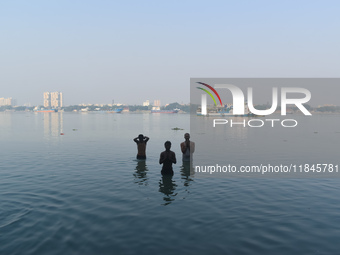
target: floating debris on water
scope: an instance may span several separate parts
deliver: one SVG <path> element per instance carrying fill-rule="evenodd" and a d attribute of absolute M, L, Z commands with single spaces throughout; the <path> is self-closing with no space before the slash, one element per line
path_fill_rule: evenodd
<path fill-rule="evenodd" d="M 171 129 L 174 130 L 185 130 L 177 127 L 176 127 Z"/>
<path fill-rule="evenodd" d="M 78 131 L 78 129 L 73 129 L 73 131 Z"/>

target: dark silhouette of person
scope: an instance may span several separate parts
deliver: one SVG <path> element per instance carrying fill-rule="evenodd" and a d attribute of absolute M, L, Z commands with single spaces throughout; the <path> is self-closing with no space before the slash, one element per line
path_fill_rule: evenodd
<path fill-rule="evenodd" d="M 164 194 L 163 199 L 165 203 L 161 205 L 163 205 L 165 206 L 169 204 L 173 201 L 174 201 L 177 194 L 176 192 L 175 194 L 175 190 L 177 186 L 175 182 L 172 180 L 173 176 L 171 175 L 163 175 L 161 180 L 159 182 L 159 192 L 163 193 Z"/>
<path fill-rule="evenodd" d="M 139 184 L 140 185 L 148 185 L 147 181 L 148 181 L 147 173 L 148 171 L 147 165 L 145 160 L 138 160 L 137 163 L 135 170 L 135 173 L 133 174 L 135 178 L 135 183 Z"/>
<path fill-rule="evenodd" d="M 184 186 L 188 187 L 193 179 L 190 177 L 193 176 L 193 167 L 191 163 L 192 162 L 188 162 L 184 161 L 182 164 L 181 168 L 180 166 L 181 179 L 184 180 Z"/>
<path fill-rule="evenodd" d="M 141 160 L 146 159 L 146 145 L 149 140 L 150 139 L 146 136 L 143 136 L 143 134 L 140 134 L 139 136 L 133 139 L 134 143 L 135 141 L 137 145 L 137 154 L 136 158 Z"/>
<path fill-rule="evenodd" d="M 161 171 L 162 175 L 172 175 L 174 174 L 172 166 L 173 163 L 176 164 L 176 157 L 174 152 L 170 150 L 171 146 L 171 142 L 170 141 L 166 141 L 164 145 L 166 150 L 161 153 L 160 155 L 159 164 L 163 164 L 162 169 Z"/>
<path fill-rule="evenodd" d="M 190 135 L 191 134 L 187 133 L 184 135 L 185 141 L 180 144 L 181 149 L 182 153 L 182 161 L 185 162 L 190 162 L 188 161 L 192 160 L 192 157 L 195 150 L 195 143 L 191 141 L 190 140 Z"/>

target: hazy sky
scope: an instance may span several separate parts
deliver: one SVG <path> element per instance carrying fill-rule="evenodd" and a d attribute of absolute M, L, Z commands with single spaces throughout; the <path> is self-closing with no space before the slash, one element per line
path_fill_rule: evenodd
<path fill-rule="evenodd" d="M 20 106 L 26 103 L 42 104 L 43 91 L 63 91 L 65 105 L 84 103 L 111 103 L 113 98 L 116 103 L 139 104 L 146 100 L 160 99 L 162 104 L 176 102 L 188 103 L 190 99 L 189 85 L 191 77 L 339 77 L 340 41 L 339 29 L 340 21 L 340 1 L 295 1 L 234 1 L 104 1 L 68 0 L 20 1 L 0 1 L 0 97 L 14 97 Z"/>

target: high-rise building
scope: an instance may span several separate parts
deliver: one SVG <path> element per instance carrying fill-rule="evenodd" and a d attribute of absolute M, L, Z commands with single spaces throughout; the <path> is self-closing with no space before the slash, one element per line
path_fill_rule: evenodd
<path fill-rule="evenodd" d="M 161 100 L 154 100 L 154 106 L 159 107 L 161 106 L 160 101 Z"/>
<path fill-rule="evenodd" d="M 147 101 L 143 102 L 143 106 L 149 106 L 150 105 L 150 101 L 149 100 L 145 100 Z"/>
<path fill-rule="evenodd" d="M 50 92 L 44 92 L 44 107 L 47 108 L 51 108 L 51 97 Z"/>
<path fill-rule="evenodd" d="M 12 106 L 13 102 L 12 98 L 0 98 L 0 106 Z"/>
<path fill-rule="evenodd" d="M 63 99 L 62 92 L 44 92 L 44 107 L 47 108 L 58 108 L 63 107 Z"/>
<path fill-rule="evenodd" d="M 54 108 L 58 108 L 63 106 L 62 97 L 62 93 L 60 92 L 52 92 L 51 95 L 51 107 Z"/>

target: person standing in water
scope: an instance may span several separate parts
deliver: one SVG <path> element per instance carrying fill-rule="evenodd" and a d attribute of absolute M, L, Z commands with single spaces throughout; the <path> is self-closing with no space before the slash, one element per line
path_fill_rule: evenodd
<path fill-rule="evenodd" d="M 159 164 L 163 164 L 162 169 L 161 171 L 162 175 L 172 175 L 174 174 L 172 166 L 173 163 L 176 164 L 176 157 L 174 152 L 170 150 L 171 146 L 171 142 L 170 141 L 166 141 L 164 145 L 166 150 L 161 153 L 160 156 Z"/>
<path fill-rule="evenodd" d="M 137 145 L 137 159 L 146 159 L 146 145 L 149 140 L 150 139 L 146 136 L 143 136 L 143 134 L 140 134 L 139 136 L 133 139 L 134 143 L 135 141 Z"/>
<path fill-rule="evenodd" d="M 195 150 L 195 143 L 189 140 L 190 139 L 190 135 L 191 134 L 187 133 L 184 135 L 185 141 L 180 144 L 181 149 L 182 153 L 182 161 L 185 162 L 190 162 L 190 161 Z"/>

